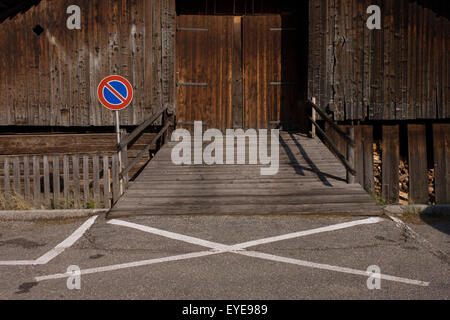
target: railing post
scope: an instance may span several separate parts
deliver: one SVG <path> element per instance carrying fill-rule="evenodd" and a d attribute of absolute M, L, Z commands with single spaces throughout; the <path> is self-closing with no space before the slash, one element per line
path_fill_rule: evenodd
<path fill-rule="evenodd" d="M 317 117 L 317 113 L 314 107 L 312 107 L 312 117 L 311 117 L 313 121 L 316 121 Z M 311 124 L 312 128 L 311 129 L 311 133 L 312 137 L 316 137 L 316 128 L 314 124 Z M 314 96 L 312 99 L 312 103 L 315 104 L 316 104 L 316 99 Z"/>
<path fill-rule="evenodd" d="M 354 146 L 350 143 L 346 142 L 347 148 L 347 160 L 348 162 L 351 166 L 353 169 L 355 166 L 355 160 L 354 162 L 355 156 L 355 151 Z M 347 172 L 347 183 L 350 184 L 354 184 L 355 182 L 355 177 L 348 169 Z M 347 130 L 349 138 L 353 141 L 354 141 L 355 136 L 354 132 L 354 128 L 353 123 Z"/>

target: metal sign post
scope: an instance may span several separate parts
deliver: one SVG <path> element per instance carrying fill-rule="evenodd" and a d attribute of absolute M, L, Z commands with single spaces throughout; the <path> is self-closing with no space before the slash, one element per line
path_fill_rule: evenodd
<path fill-rule="evenodd" d="M 120 145 L 121 141 L 120 124 L 119 116 L 119 112 L 117 109 L 115 112 L 115 123 L 117 139 L 117 145 Z M 121 171 L 125 168 L 123 168 L 122 159 L 122 153 L 121 149 L 119 149 L 118 154 L 118 158 L 120 171 Z M 123 179 L 120 179 L 120 194 L 123 194 Z"/>

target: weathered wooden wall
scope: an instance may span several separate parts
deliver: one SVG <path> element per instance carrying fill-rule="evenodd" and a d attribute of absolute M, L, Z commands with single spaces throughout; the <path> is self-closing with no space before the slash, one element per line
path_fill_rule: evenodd
<path fill-rule="evenodd" d="M 42 0 L 38 5 L 0 24 L 0 125 L 47 126 L 101 126 L 114 125 L 113 113 L 101 106 L 97 99 L 96 89 L 102 79 L 111 74 L 119 74 L 129 79 L 134 88 L 134 98 L 132 103 L 126 110 L 121 112 L 121 123 L 125 125 L 135 125 L 140 123 L 163 104 L 173 105 L 174 88 L 173 77 L 174 56 L 173 43 L 175 24 L 175 0 Z M 66 26 L 67 15 L 66 10 L 69 5 L 77 5 L 81 7 L 82 26 L 81 30 L 69 30 Z M 39 36 L 32 31 L 37 24 L 45 30 Z"/>
<path fill-rule="evenodd" d="M 309 52 L 308 97 L 315 97 L 322 108 L 329 107 L 329 111 L 334 112 L 335 120 L 396 120 L 419 119 L 441 119 L 450 118 L 450 64 L 450 21 L 447 14 L 434 7 L 430 8 L 424 6 L 416 1 L 400 0 L 309 0 Z M 370 5 L 377 5 L 381 7 L 382 30 L 369 30 L 366 25 L 369 15 L 365 12 Z"/>

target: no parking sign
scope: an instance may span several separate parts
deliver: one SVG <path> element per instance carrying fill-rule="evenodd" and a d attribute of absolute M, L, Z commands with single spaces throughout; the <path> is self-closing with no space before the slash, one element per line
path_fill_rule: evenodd
<path fill-rule="evenodd" d="M 111 110 L 117 111 L 122 110 L 128 106 L 131 102 L 133 97 L 133 90 L 131 85 L 129 81 L 121 76 L 115 75 L 111 75 L 102 80 L 99 84 L 97 94 L 98 94 L 98 98 L 102 105 Z"/>
<path fill-rule="evenodd" d="M 115 111 L 115 120 L 117 140 L 118 145 L 120 145 L 121 139 L 120 127 L 119 118 L 119 110 L 125 109 L 131 102 L 133 98 L 133 90 L 131 85 L 129 81 L 123 77 L 116 75 L 112 75 L 103 79 L 100 83 L 98 87 L 97 92 L 98 98 L 102 105 L 111 110 Z M 119 165 L 121 171 L 123 167 L 122 160 L 121 151 L 119 151 Z M 122 193 L 123 188 L 121 180 L 120 188 Z"/>

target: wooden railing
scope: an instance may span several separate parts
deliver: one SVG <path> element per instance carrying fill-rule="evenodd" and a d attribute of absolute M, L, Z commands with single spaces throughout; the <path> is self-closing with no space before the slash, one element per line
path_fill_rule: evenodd
<path fill-rule="evenodd" d="M 161 146 L 166 142 L 167 138 L 168 130 L 173 123 L 173 116 L 169 116 L 168 111 L 168 107 L 166 106 L 146 120 L 129 134 L 123 137 L 121 141 L 117 146 L 118 153 L 121 160 L 120 169 L 118 176 L 119 181 L 113 182 L 114 188 L 119 191 L 116 193 L 122 195 L 125 190 L 128 186 L 129 180 L 129 173 L 142 159 L 148 153 L 153 145 Z M 156 135 L 137 155 L 133 160 L 128 163 L 128 146 L 134 141 L 151 125 L 160 118 L 162 116 L 162 128 Z M 118 199 L 114 198 L 112 203 L 115 203 Z"/>
<path fill-rule="evenodd" d="M 354 135 L 354 130 L 353 126 L 348 128 L 348 132 L 344 132 L 327 114 L 316 105 L 314 99 L 312 100 L 314 101 L 308 100 L 308 102 L 312 109 L 312 116 L 310 117 L 308 116 L 312 124 L 312 135 L 315 136 L 317 131 L 324 140 L 325 140 L 329 148 L 336 156 L 339 159 L 346 169 L 347 173 L 347 183 L 351 184 L 355 183 L 355 179 L 356 171 L 354 168 L 354 150 L 355 146 Z M 321 119 L 323 120 L 334 130 L 343 138 L 346 143 L 346 155 L 342 154 L 334 143 L 327 135 L 317 122 L 317 115 L 320 115 Z"/>

